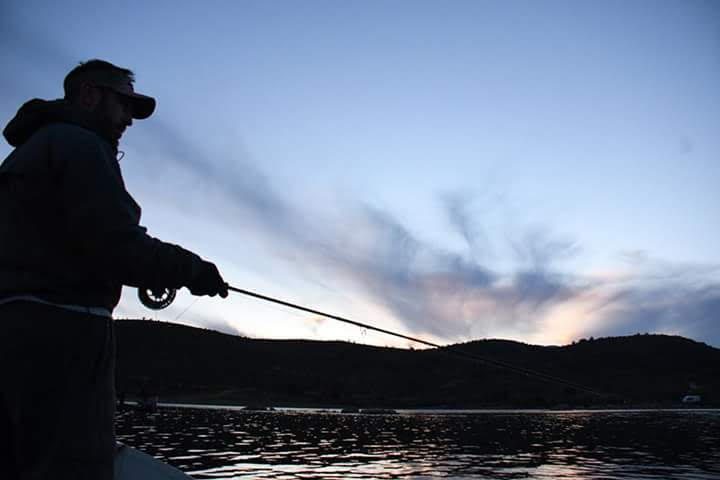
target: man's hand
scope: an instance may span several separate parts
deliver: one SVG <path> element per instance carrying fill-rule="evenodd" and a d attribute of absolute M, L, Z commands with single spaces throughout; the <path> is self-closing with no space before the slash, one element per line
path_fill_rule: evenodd
<path fill-rule="evenodd" d="M 203 260 L 198 269 L 198 273 L 191 279 L 187 286 L 191 293 L 198 296 L 205 295 L 212 296 L 219 295 L 223 298 L 228 297 L 228 286 L 221 276 L 218 270 L 214 264 Z"/>

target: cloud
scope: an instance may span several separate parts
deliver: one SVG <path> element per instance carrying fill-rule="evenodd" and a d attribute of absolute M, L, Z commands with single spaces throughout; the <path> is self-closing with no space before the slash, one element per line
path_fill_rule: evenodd
<path fill-rule="evenodd" d="M 343 255 L 338 243 L 332 261 L 336 271 L 355 285 L 373 301 L 384 306 L 411 332 L 447 339 L 468 339 L 471 335 L 491 332 L 499 326 L 506 329 L 515 327 L 530 331 L 541 326 L 532 320 L 541 317 L 542 311 L 555 303 L 566 300 L 585 288 L 569 277 L 553 272 L 550 264 L 555 258 L 567 256 L 573 244 L 556 240 L 550 241 L 548 236 L 535 233 L 526 237 L 522 244 L 533 254 L 531 269 L 523 269 L 507 274 L 502 274 L 466 256 L 423 243 L 395 219 L 385 212 L 365 207 L 354 224 L 353 231 L 362 232 L 360 240 L 350 245 L 353 255 Z M 328 238 L 332 238 L 332 232 L 326 232 Z M 326 261 L 327 257 L 314 260 Z M 448 208 L 457 208 L 456 203 Z"/>
<path fill-rule="evenodd" d="M 475 217 L 470 214 L 469 207 L 472 197 L 467 193 L 451 193 L 443 196 L 441 201 L 444 205 L 449 223 L 461 236 L 465 241 L 471 252 L 475 254 L 482 252 L 486 253 L 489 248 L 489 242 L 487 237 L 478 224 Z"/>
<path fill-rule="evenodd" d="M 456 335 L 468 332 L 466 316 L 461 314 L 463 304 L 472 290 L 486 286 L 492 282 L 494 274 L 483 267 L 467 260 L 459 255 L 437 249 L 423 243 L 389 214 L 370 207 L 365 207 L 356 213 L 357 219 L 352 230 L 360 232 L 361 240 L 353 243 L 353 255 L 343 255 L 342 243 L 332 243 L 324 251 L 333 250 L 332 263 L 337 272 L 359 288 L 373 301 L 388 308 L 392 314 L 413 332 L 426 332 L 437 336 Z"/>
<path fill-rule="evenodd" d="M 212 157 L 166 125 L 156 125 L 147 135 L 154 142 L 146 147 L 160 149 L 169 164 L 161 167 L 183 171 L 212 194 L 202 201 L 221 203 L 211 210 L 224 222 L 242 224 L 245 237 L 254 236 L 266 245 L 275 245 L 293 264 L 300 277 L 311 271 L 324 271 L 324 281 L 383 307 L 402 324 L 406 333 L 453 341 L 492 336 L 534 339 L 548 343 L 569 341 L 580 336 L 629 334 L 646 331 L 676 332 L 718 343 L 720 336 L 713 320 L 719 312 L 716 276 L 719 268 L 706 265 L 681 265 L 655 260 L 641 250 L 623 253 L 620 258 L 629 269 L 621 276 L 601 278 L 563 272 L 562 263 L 582 253 L 578 243 L 554 234 L 550 229 L 536 226 L 512 235 L 495 235 L 505 240 L 513 256 L 512 267 L 505 272 L 477 260 L 478 247 L 500 251 L 469 211 L 470 194 L 445 195 L 440 202 L 452 227 L 466 242 L 469 252 L 457 253 L 422 241 L 405 225 L 385 211 L 358 203 L 347 203 L 342 210 L 342 220 L 321 216 L 310 207 L 293 201 L 274 188 L 270 179 L 247 158 L 236 158 L 227 163 L 212 161 Z M 313 320 L 309 328 L 317 329 L 317 322 Z"/>
<path fill-rule="evenodd" d="M 512 239 L 510 242 L 518 260 L 522 264 L 528 265 L 532 269 L 536 271 L 543 271 L 549 266 L 559 261 L 567 259 L 578 254 L 579 248 L 575 242 L 565 239 L 554 237 L 549 230 L 545 228 L 535 227 L 518 236 L 518 240 Z"/>
<path fill-rule="evenodd" d="M 333 251 L 333 263 L 337 272 L 357 285 L 372 301 L 385 306 L 412 334 L 426 334 L 449 341 L 489 336 L 537 339 L 545 343 L 567 342 L 582 336 L 595 336 L 629 334 L 646 331 L 676 333 L 720 345 L 720 335 L 717 319 L 720 314 L 720 284 L 717 280 L 718 268 L 711 265 L 685 265 L 645 259 L 643 269 L 636 265 L 629 274 L 617 278 L 564 273 L 560 268 L 562 261 L 577 255 L 580 250 L 575 242 L 553 236 L 548 230 L 532 229 L 513 243 L 518 262 L 512 271 L 501 272 L 460 255 L 423 243 L 405 227 L 386 213 L 366 208 L 362 222 L 356 222 L 356 228 L 363 231 L 363 238 L 372 240 L 352 245 L 353 255 L 342 256 L 342 250 L 325 248 L 325 252 Z M 329 258 L 319 255 L 314 261 L 327 262 Z M 333 238 L 333 232 L 329 231 L 326 238 Z"/>
<path fill-rule="evenodd" d="M 196 189 L 200 186 L 204 193 L 223 196 L 230 201 L 224 208 L 239 209 L 253 216 L 255 220 L 269 230 L 288 227 L 295 227 L 288 205 L 273 190 L 267 177 L 250 163 L 242 154 L 211 155 L 206 150 L 187 140 L 185 135 L 161 120 L 157 120 L 145 126 L 141 139 L 142 145 L 150 154 L 159 153 L 158 158 L 164 161 L 154 167 L 156 171 L 172 172 L 179 173 L 177 169 L 192 176 L 192 182 Z M 168 185 L 173 189 L 177 186 L 172 183 Z"/>
<path fill-rule="evenodd" d="M 596 324 L 586 333 L 597 336 L 622 335 L 646 332 L 656 332 L 682 335 L 720 346 L 720 282 L 714 273 L 718 272 L 718 268 L 711 265 L 704 266 L 655 261 L 647 266 L 646 271 L 636 272 L 623 286 L 616 288 L 598 311 Z"/>

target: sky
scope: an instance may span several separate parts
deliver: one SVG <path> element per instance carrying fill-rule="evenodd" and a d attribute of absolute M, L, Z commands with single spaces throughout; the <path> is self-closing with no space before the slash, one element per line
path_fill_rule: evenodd
<path fill-rule="evenodd" d="M 216 263 L 229 284 L 439 343 L 502 338 L 543 345 L 563 345 L 583 338 L 649 333 L 679 334 L 720 348 L 720 3 L 711 0 L 651 1 L 285 1 L 129 2 L 8 0 L 0 4 L 0 120 L 7 122 L 26 99 L 61 97 L 63 76 L 81 61 L 99 57 L 136 72 L 136 90 L 158 98 L 158 108 L 150 119 L 135 122 L 123 138 L 121 167 L 129 190 L 143 208 L 143 224 L 153 236 L 181 245 Z M 305 338 L 408 347 L 409 342 L 234 294 L 226 299 L 193 297 L 184 289 L 170 308 L 154 313 L 140 305 L 135 290 L 126 287 L 115 317 L 149 318 L 184 323 L 259 338 Z M 1 144 L 0 159 L 10 154 L 11 146 Z"/>

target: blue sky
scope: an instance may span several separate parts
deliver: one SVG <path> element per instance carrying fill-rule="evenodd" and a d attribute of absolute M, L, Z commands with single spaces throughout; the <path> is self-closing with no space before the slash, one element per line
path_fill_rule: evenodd
<path fill-rule="evenodd" d="M 143 222 L 154 236 L 186 246 L 217 263 L 229 283 L 443 343 L 496 336 L 541 344 L 563 344 L 582 337 L 654 332 L 682 334 L 720 347 L 720 221 L 720 89 L 720 6 L 714 1 L 532 2 L 401 2 L 121 2 L 4 2 L 0 8 L 0 56 L 6 72 L 0 79 L 0 117 L 8 120 L 27 98 L 59 98 L 63 76 L 80 60 L 103 58 L 136 71 L 136 88 L 159 99 L 155 116 L 136 122 L 124 137 L 122 166 L 128 187 L 144 209 Z M 173 306 L 155 316 L 257 337 L 332 339 L 405 346 L 396 340 L 238 297 L 195 300 L 183 292 Z M 151 316 L 127 288 L 116 316 Z"/>

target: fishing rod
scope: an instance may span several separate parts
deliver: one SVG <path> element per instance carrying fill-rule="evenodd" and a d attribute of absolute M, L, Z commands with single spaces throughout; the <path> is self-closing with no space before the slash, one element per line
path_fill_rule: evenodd
<path fill-rule="evenodd" d="M 489 358 L 465 351 L 454 346 L 442 345 L 419 338 L 406 335 L 372 325 L 331 314 L 280 299 L 244 289 L 234 287 L 226 284 L 228 291 L 234 292 L 291 308 L 321 316 L 362 328 L 375 331 L 439 349 L 439 351 L 492 366 L 497 368 L 509 370 L 519 374 L 540 379 L 549 382 L 563 385 L 601 397 L 609 397 L 610 395 L 600 392 L 571 381 L 558 377 L 501 361 Z M 172 303 L 176 296 L 176 290 L 169 288 L 154 289 L 146 288 L 138 288 L 138 296 L 141 302 L 147 307 L 154 310 L 164 309 Z"/>

